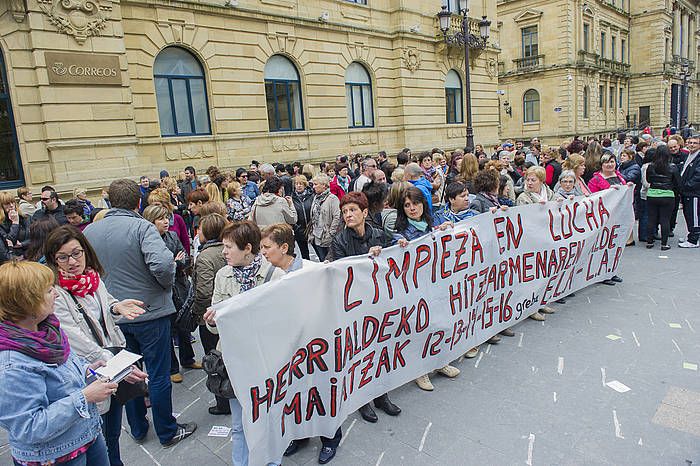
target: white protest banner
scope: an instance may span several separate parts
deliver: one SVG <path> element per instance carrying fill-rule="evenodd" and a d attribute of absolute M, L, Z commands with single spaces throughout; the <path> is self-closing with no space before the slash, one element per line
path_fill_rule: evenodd
<path fill-rule="evenodd" d="M 297 271 L 275 282 L 258 287 L 217 305 L 217 320 L 225 362 L 243 410 L 244 425 L 252 466 L 279 460 L 291 439 L 323 435 L 332 437 L 345 418 L 368 401 L 437 368 L 442 367 L 504 329 L 524 320 L 542 305 L 614 275 L 634 221 L 631 188 L 623 187 L 570 201 L 531 205 L 475 216 L 446 231 L 424 236 L 403 248 L 396 246 L 384 249 L 378 257 L 359 256 Z"/>

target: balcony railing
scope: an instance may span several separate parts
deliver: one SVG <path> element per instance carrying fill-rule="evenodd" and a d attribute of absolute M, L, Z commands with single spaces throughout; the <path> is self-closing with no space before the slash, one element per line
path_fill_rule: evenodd
<path fill-rule="evenodd" d="M 452 46 L 464 47 L 463 42 L 452 40 L 456 34 L 461 36 L 462 28 L 462 16 L 457 14 L 453 14 L 450 19 L 450 26 L 446 33 L 448 37 L 447 45 Z M 470 49 L 483 49 L 486 44 L 480 38 L 480 20 L 472 17 L 468 17 L 468 22 L 467 33 L 478 40 L 469 41 Z M 436 31 L 437 29 L 436 39 L 443 41 L 445 40 L 445 35 L 439 26 L 439 21 L 436 20 Z"/>
<path fill-rule="evenodd" d="M 462 15 L 453 14 L 450 19 L 450 29 L 447 33 L 452 33 L 457 32 L 462 30 Z M 472 34 L 478 37 L 480 35 L 480 31 L 479 20 L 474 18 L 468 17 L 468 33 Z"/>
<path fill-rule="evenodd" d="M 517 71 L 524 71 L 535 70 L 540 69 L 544 67 L 544 55 L 536 55 L 538 56 L 525 57 L 512 60 L 515 63 Z"/>
<path fill-rule="evenodd" d="M 578 55 L 578 63 L 588 65 L 596 65 L 598 60 L 598 54 L 597 54 L 583 50 L 579 50 Z"/>
<path fill-rule="evenodd" d="M 630 65 L 616 61 L 600 57 L 598 59 L 598 66 L 603 69 L 609 71 L 616 73 L 629 73 Z"/>

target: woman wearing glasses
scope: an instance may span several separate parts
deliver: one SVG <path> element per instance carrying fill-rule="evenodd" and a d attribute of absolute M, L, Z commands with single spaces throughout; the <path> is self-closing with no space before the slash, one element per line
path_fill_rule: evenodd
<path fill-rule="evenodd" d="M 123 318 L 131 320 L 144 312 L 142 302 L 132 299 L 118 301 L 110 295 L 100 277 L 103 271 L 96 254 L 82 232 L 72 226 L 63 226 L 54 230 L 47 239 L 45 254 L 47 265 L 53 269 L 57 283 L 55 287 L 57 294 L 54 311 L 60 322 L 61 328 L 67 335 L 72 351 L 89 362 L 108 361 L 114 354 L 106 348 L 125 348 L 125 337 L 115 322 Z M 110 466 L 123 466 L 119 452 L 119 437 L 121 428 L 122 406 L 115 401 L 108 399 L 97 405 L 103 417 L 103 430 L 107 446 Z M 137 369 L 126 380 L 133 382 L 145 379 L 146 374 Z"/>

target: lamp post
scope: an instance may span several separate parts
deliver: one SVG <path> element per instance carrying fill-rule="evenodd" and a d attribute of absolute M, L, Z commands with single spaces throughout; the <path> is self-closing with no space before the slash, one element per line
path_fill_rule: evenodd
<path fill-rule="evenodd" d="M 682 128 L 689 123 L 688 120 L 688 81 L 690 76 L 689 69 L 689 64 L 687 60 L 682 63 L 681 67 L 682 79 L 681 101 L 680 110 L 680 127 Z"/>
<path fill-rule="evenodd" d="M 479 50 L 485 49 L 490 32 L 490 27 L 491 23 L 484 15 L 479 23 L 480 32 L 479 36 L 469 33 L 468 0 L 459 0 L 459 7 L 461 18 L 461 30 L 450 35 L 449 32 L 452 14 L 448 9 L 446 5 L 443 5 L 441 11 L 437 14 L 439 22 L 445 41 L 448 46 L 455 45 L 464 47 L 465 67 L 466 122 L 466 147 L 474 149 L 474 139 L 472 121 L 471 94 L 471 87 L 469 63 L 470 61 L 470 49 L 473 48 Z"/>

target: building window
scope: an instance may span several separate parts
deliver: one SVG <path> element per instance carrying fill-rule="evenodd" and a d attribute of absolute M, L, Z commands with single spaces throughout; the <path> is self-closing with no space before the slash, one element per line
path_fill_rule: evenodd
<path fill-rule="evenodd" d="M 370 127 L 374 126 L 373 115 L 373 102 L 370 76 L 364 66 L 354 61 L 347 67 L 345 79 L 347 101 L 348 123 L 349 128 L 364 127 Z"/>
<path fill-rule="evenodd" d="M 621 110 L 624 106 L 623 107 L 623 102 L 624 88 L 620 87 L 622 88 L 619 88 L 619 107 Z"/>
<path fill-rule="evenodd" d="M 540 99 L 539 94 L 535 89 L 531 89 L 526 91 L 523 97 L 523 119 L 524 123 L 528 123 L 537 122 L 540 120 Z"/>
<path fill-rule="evenodd" d="M 583 89 L 583 118 L 589 118 L 589 89 L 586 85 Z"/>
<path fill-rule="evenodd" d="M 447 6 L 448 10 L 449 11 L 453 13 L 458 14 L 460 13 L 459 6 L 459 0 L 443 0 L 443 4 Z"/>
<path fill-rule="evenodd" d="M 590 25 L 584 22 L 583 27 L 583 50 L 587 52 L 589 51 L 590 31 Z"/>
<path fill-rule="evenodd" d="M 606 38 L 606 34 L 605 32 L 601 32 L 600 40 L 601 40 L 600 48 L 600 52 L 601 58 L 605 58 Z"/>
<path fill-rule="evenodd" d="M 626 57 L 626 41 L 625 39 L 621 39 L 621 55 L 620 60 L 622 63 L 626 63 L 627 62 Z"/>
<path fill-rule="evenodd" d="M 602 109 L 604 108 L 605 98 L 605 87 L 602 85 L 600 85 L 599 88 L 599 108 Z"/>
<path fill-rule="evenodd" d="M 534 57 L 538 55 L 538 33 L 537 26 L 530 26 L 532 27 L 522 28 L 522 58 Z"/>
<path fill-rule="evenodd" d="M 203 69 L 200 63 L 191 53 L 180 47 L 167 47 L 160 52 L 154 61 L 154 77 L 158 112 L 161 132 L 161 136 L 179 136 L 211 134 L 209 113 L 206 88 Z"/>
<path fill-rule="evenodd" d="M 300 78 L 296 68 L 290 60 L 280 55 L 273 55 L 267 62 L 264 69 L 265 88 L 269 128 L 271 132 L 280 131 L 286 131 L 303 130 L 303 112 L 301 96 Z"/>
<path fill-rule="evenodd" d="M 8 189 L 24 186 L 24 179 L 13 115 L 3 54 L 0 51 L 0 189 Z"/>
<path fill-rule="evenodd" d="M 446 118 L 448 124 L 459 124 L 464 123 L 463 112 L 462 83 L 457 71 L 451 70 L 447 74 L 445 82 L 446 110 Z"/>
<path fill-rule="evenodd" d="M 615 61 L 616 59 L 616 37 L 612 36 L 611 39 L 611 60 Z"/>
<path fill-rule="evenodd" d="M 367 5 L 367 0 L 345 0 L 351 3 L 361 4 L 363 5 Z"/>
<path fill-rule="evenodd" d="M 615 96 L 615 88 L 614 86 L 610 86 L 609 91 L 609 110 L 614 110 L 616 101 Z"/>

